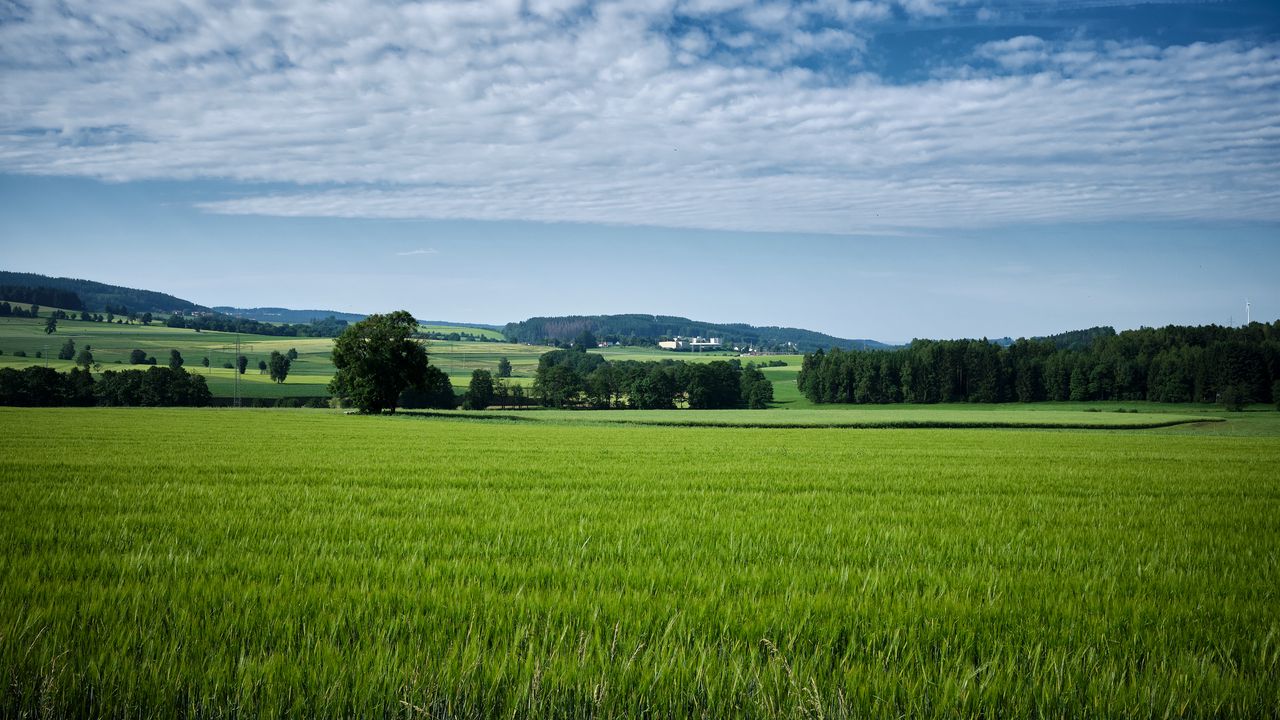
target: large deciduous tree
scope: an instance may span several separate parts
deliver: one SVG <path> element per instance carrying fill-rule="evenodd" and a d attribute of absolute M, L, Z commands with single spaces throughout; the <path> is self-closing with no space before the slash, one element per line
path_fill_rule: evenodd
<path fill-rule="evenodd" d="M 288 375 L 291 364 L 291 360 L 289 356 L 273 350 L 270 355 L 268 365 L 271 379 L 277 383 L 283 383 Z"/>
<path fill-rule="evenodd" d="M 329 392 L 366 413 L 379 413 L 385 409 L 395 411 L 400 394 L 407 388 L 424 386 L 427 374 L 428 360 L 424 346 L 412 338 L 418 322 L 407 311 L 396 311 L 385 315 L 376 314 L 349 326 L 336 341 L 331 357 L 337 371 L 329 386 Z"/>

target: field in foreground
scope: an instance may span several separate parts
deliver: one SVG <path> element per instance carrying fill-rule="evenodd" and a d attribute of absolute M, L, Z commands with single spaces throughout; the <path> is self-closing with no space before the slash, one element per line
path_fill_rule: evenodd
<path fill-rule="evenodd" d="M 320 411 L 144 410 L 0 410 L 0 716 L 429 716 L 433 717 L 564 716 L 1064 717 L 1273 716 L 1280 712 L 1280 475 L 1277 437 L 1229 437 L 1137 431 L 736 429 L 567 425 L 389 417 L 351 417 Z"/>

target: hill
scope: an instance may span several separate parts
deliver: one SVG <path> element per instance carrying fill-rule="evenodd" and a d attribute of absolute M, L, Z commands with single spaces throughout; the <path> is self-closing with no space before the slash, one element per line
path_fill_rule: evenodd
<path fill-rule="evenodd" d="M 209 309 L 192 302 L 160 292 L 131 288 L 82 279 L 46 276 L 41 274 L 0 271 L 0 286 L 42 287 L 74 293 L 83 302 L 83 308 L 92 311 L 104 311 L 109 307 L 127 307 L 130 312 L 141 312 L 161 313 L 204 311 Z"/>
<path fill-rule="evenodd" d="M 762 327 L 739 323 L 725 324 L 697 321 L 682 317 L 635 314 L 618 315 L 536 317 L 506 325 L 502 330 L 508 339 L 516 342 L 569 341 L 585 330 L 601 339 L 614 340 L 630 345 L 653 344 L 662 337 L 695 336 L 723 338 L 726 344 L 747 344 L 758 348 L 779 349 L 790 344 L 791 348 L 801 352 L 834 347 L 845 348 L 888 349 L 892 346 L 872 340 L 839 338 L 807 329 L 771 326 Z"/>
<path fill-rule="evenodd" d="M 215 306 L 211 310 L 230 316 L 272 323 L 307 323 L 331 317 L 349 322 L 357 322 L 366 318 L 365 314 L 339 312 L 330 310 L 298 310 L 276 307 L 239 308 L 228 306 Z"/>

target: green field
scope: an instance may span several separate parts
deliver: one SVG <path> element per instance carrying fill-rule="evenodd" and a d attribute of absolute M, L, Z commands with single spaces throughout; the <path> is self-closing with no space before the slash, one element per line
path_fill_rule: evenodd
<path fill-rule="evenodd" d="M 1275 717 L 1280 704 L 1280 413 L 1245 413 L 1223 422 L 1154 430 L 797 430 L 649 427 L 343 415 L 327 410 L 0 409 L 0 717 L 48 716 L 751 717 Z"/>
<path fill-rule="evenodd" d="M 44 319 L 0 318 L 0 367 L 22 367 L 39 364 L 66 371 L 75 366 L 72 360 L 56 360 L 58 350 L 68 338 L 75 340 L 77 350 L 89 345 L 102 370 L 127 369 L 132 349 L 141 349 L 166 365 L 171 348 L 182 353 L 188 370 L 205 374 L 214 397 L 231 397 L 234 392 L 234 374 L 221 366 L 234 362 L 236 334 L 168 328 L 161 323 L 124 325 L 66 320 L 60 321 L 57 333 L 45 335 Z M 329 395 L 326 387 L 334 372 L 330 357 L 332 338 L 297 338 L 241 334 L 241 353 L 249 359 L 249 369 L 241 378 L 241 396 L 251 398 L 315 397 Z M 446 372 L 457 390 L 466 390 L 472 371 L 481 368 L 495 373 L 500 358 L 507 357 L 512 365 L 514 383 L 531 386 L 540 355 L 554 348 L 513 343 L 428 340 L 429 361 Z M 727 357 L 723 354 L 672 353 L 654 348 L 610 348 L 599 351 L 611 360 L 678 360 L 707 362 Z M 284 384 L 275 384 L 257 369 L 258 360 L 266 360 L 274 349 L 284 353 L 294 347 L 299 353 Z M 435 332 L 465 332 L 500 339 L 501 333 L 484 329 L 427 325 L 420 329 Z M 769 369 L 771 378 L 793 381 L 799 366 L 799 356 L 787 356 L 792 367 Z M 809 407 L 790 381 L 788 387 L 778 386 L 779 399 Z M 203 357 L 211 359 L 208 371 L 200 365 Z M 15 356 L 20 349 L 27 357 Z M 47 318 L 49 308 L 41 312 Z"/>

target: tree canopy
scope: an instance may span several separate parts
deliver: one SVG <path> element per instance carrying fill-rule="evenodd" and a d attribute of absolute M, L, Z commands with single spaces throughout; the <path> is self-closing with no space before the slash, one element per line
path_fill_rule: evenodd
<path fill-rule="evenodd" d="M 407 388 L 424 386 L 427 378 L 428 357 L 424 346 L 411 337 L 418 323 L 407 311 L 396 311 L 385 315 L 374 315 L 351 325 L 337 339 L 331 356 L 337 372 L 328 387 L 331 393 L 365 413 L 379 413 L 385 409 L 395 412 L 400 394 Z"/>

